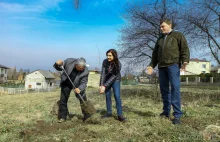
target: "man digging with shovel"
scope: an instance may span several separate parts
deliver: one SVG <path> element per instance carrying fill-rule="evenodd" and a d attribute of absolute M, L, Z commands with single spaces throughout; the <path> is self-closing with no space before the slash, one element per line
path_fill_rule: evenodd
<path fill-rule="evenodd" d="M 79 100 L 81 105 L 82 114 L 84 115 L 83 120 L 84 123 L 89 118 L 95 113 L 95 108 L 87 98 L 85 92 L 86 87 L 87 85 L 89 72 L 86 66 L 86 62 L 84 58 L 78 58 L 80 59 L 69 58 L 63 61 L 59 60 L 54 64 L 54 68 L 59 71 L 63 71 L 61 77 L 61 81 L 60 85 L 61 89 L 60 104 L 59 103 L 58 122 L 60 123 L 65 122 L 69 113 L 67 105 L 71 90 L 74 90 L 76 96 Z"/>

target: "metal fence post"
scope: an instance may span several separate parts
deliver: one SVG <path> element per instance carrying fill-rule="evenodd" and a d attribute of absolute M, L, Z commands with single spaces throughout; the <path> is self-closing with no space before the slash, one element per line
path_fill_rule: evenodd
<path fill-rule="evenodd" d="M 198 82 L 200 82 L 200 77 L 198 77 Z"/>
<path fill-rule="evenodd" d="M 188 77 L 186 77 L 186 84 L 188 84 Z"/>
<path fill-rule="evenodd" d="M 213 83 L 213 77 L 210 77 L 210 83 Z"/>

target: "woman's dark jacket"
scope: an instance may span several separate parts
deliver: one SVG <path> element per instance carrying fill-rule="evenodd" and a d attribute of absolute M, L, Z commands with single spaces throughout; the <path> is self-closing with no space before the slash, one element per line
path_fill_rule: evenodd
<path fill-rule="evenodd" d="M 100 82 L 100 86 L 110 87 L 114 81 L 119 80 L 117 81 L 121 81 L 121 74 L 120 72 L 121 68 L 121 64 L 119 61 L 119 67 L 117 70 L 116 64 L 114 62 L 110 62 L 106 59 L 103 61 L 102 68 Z"/>

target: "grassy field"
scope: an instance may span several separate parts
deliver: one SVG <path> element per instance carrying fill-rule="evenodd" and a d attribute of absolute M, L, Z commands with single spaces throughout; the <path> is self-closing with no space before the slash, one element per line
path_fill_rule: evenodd
<path fill-rule="evenodd" d="M 177 141 L 175 142 L 184 141 L 192 142 L 190 141 L 213 141 L 220 142 L 220 93 L 219 89 L 214 90 L 182 87 L 182 107 L 184 114 L 182 118 L 182 124 L 176 126 L 172 124 L 170 120 L 158 117 L 162 110 L 162 106 L 160 94 L 158 89 L 154 85 L 150 86 L 123 86 L 122 90 L 123 114 L 129 120 L 125 123 L 122 123 L 113 118 L 105 119 L 100 119 L 99 123 L 83 123 L 81 119 L 82 117 L 79 103 L 74 94 L 71 94 L 69 101 L 69 111 L 77 116 L 63 123 L 58 123 L 55 115 L 49 114 L 54 104 L 59 98 L 60 93 L 58 89 L 56 92 L 18 95 L 8 95 L 0 96 L 0 141 L 5 142 L 33 141 L 46 142 L 144 142 L 153 141 L 158 142 Z M 100 118 L 101 115 L 105 113 L 105 97 L 99 94 L 96 88 L 88 88 L 86 93 L 95 106 L 98 112 L 92 117 Z M 113 112 L 116 116 L 115 103 L 113 98 Z"/>

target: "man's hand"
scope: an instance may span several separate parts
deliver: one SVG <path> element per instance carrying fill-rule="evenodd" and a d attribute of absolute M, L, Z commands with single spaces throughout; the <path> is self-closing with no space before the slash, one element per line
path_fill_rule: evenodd
<path fill-rule="evenodd" d="M 181 67 L 181 69 L 185 69 L 186 65 L 188 65 L 188 63 L 186 62 L 184 62 Z"/>
<path fill-rule="evenodd" d="M 105 92 L 105 88 L 107 87 L 104 86 L 100 86 L 100 94 L 103 94 Z"/>
<path fill-rule="evenodd" d="M 149 65 L 146 69 L 147 76 L 148 75 L 152 75 L 153 71 L 153 68 L 150 66 Z"/>
<path fill-rule="evenodd" d="M 63 65 L 63 61 L 62 60 L 58 60 L 56 63 L 57 65 L 62 66 Z"/>
<path fill-rule="evenodd" d="M 79 88 L 75 88 L 74 91 L 75 93 L 80 94 L 81 90 Z"/>

